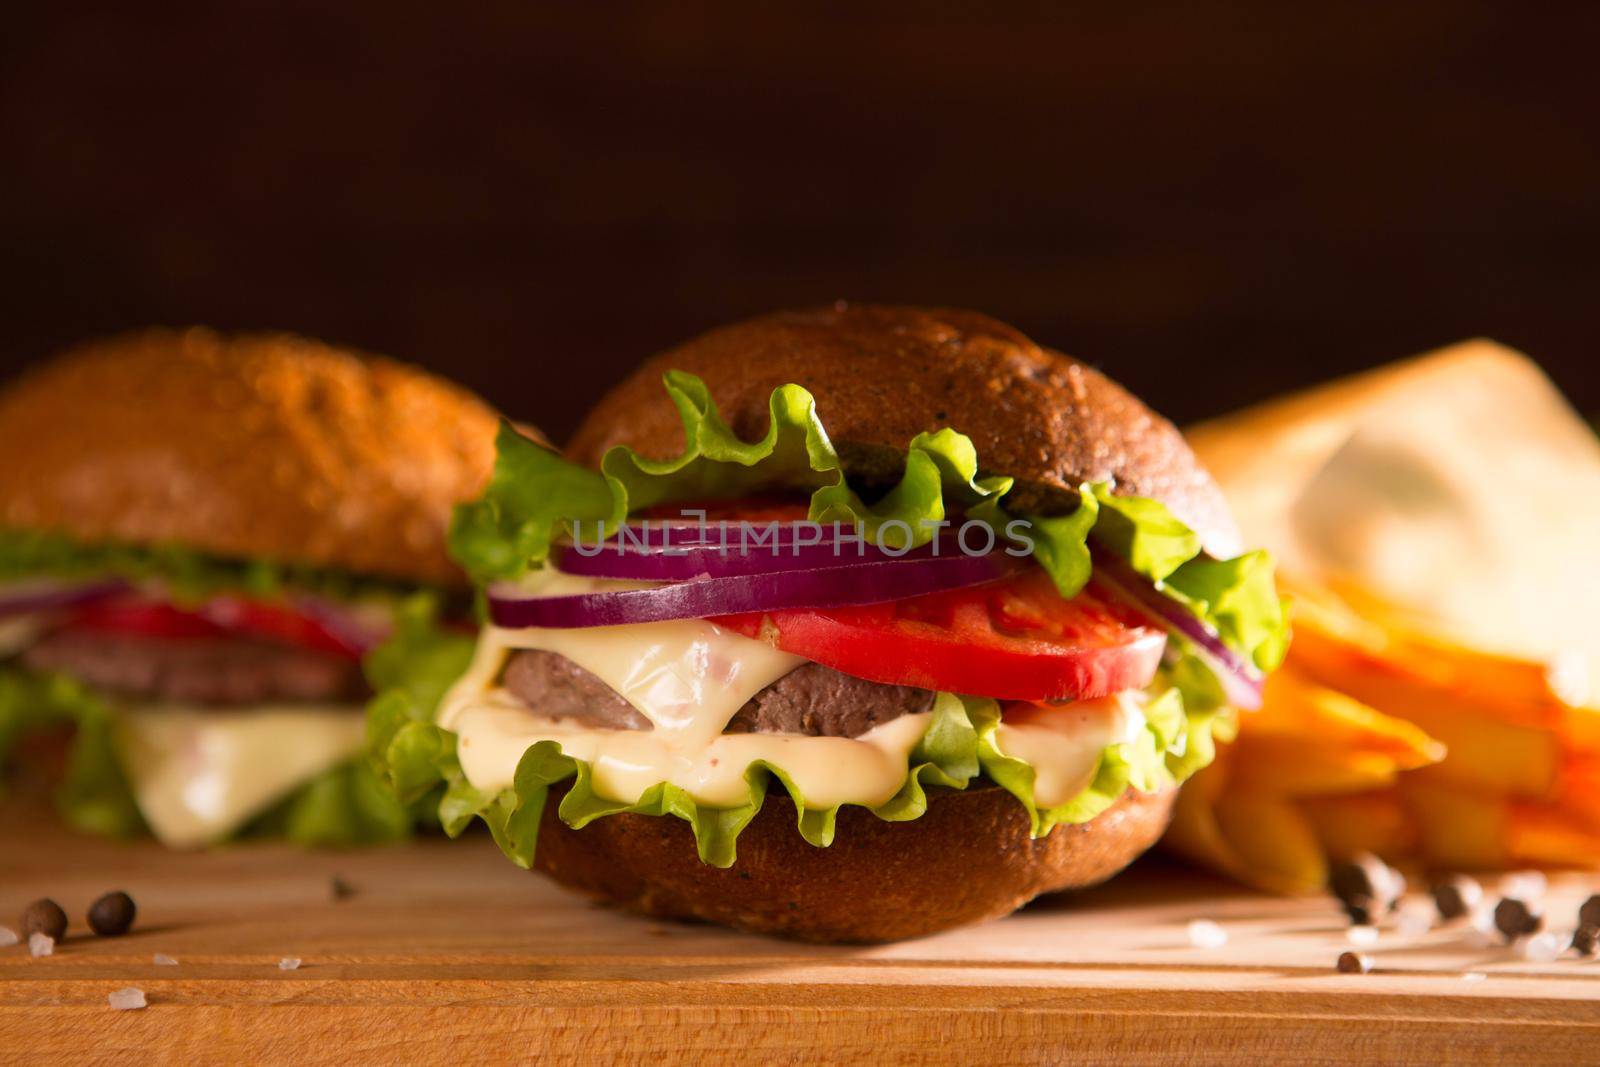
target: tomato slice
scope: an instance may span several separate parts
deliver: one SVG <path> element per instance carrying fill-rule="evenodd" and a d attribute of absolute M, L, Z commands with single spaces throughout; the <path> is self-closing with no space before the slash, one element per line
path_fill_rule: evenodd
<path fill-rule="evenodd" d="M 1008 700 L 1059 701 L 1095 698 L 1148 685 L 1158 666 L 1167 638 L 1092 585 L 1071 599 L 1062 598 L 1045 572 L 1034 569 L 984 585 L 869 606 L 750 613 L 714 618 L 715 623 L 845 673 L 873 681 Z"/>
<path fill-rule="evenodd" d="M 178 608 L 165 602 L 134 596 L 120 596 L 90 603 L 74 610 L 67 625 L 71 628 L 176 639 L 207 638 L 226 636 L 226 630 L 196 613 Z"/>
<path fill-rule="evenodd" d="M 285 605 L 230 596 L 218 597 L 192 610 L 178 607 L 161 600 L 128 595 L 91 603 L 75 611 L 66 625 L 73 628 L 175 639 L 249 637 L 358 660 L 362 651 L 319 622 Z"/>

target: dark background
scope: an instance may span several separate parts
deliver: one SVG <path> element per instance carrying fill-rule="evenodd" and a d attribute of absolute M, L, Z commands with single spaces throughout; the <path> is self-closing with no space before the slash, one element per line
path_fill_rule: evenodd
<path fill-rule="evenodd" d="M 1151 9 L 844 4 L 778 8 L 471 3 L 423 9 L 364 4 L 127 5 L 106 11 L 11 5 L 0 44 L 0 371 L 7 372 L 83 336 L 154 322 L 285 328 L 422 362 L 460 379 L 562 438 L 604 383 L 647 354 L 726 319 L 837 298 L 972 305 L 1101 366 L 1181 421 L 1474 334 L 1490 334 L 1535 354 L 1584 411 L 1600 410 L 1594 307 L 1600 288 L 1600 89 L 1595 73 L 1600 7 L 1436 2 L 1372 5 L 1177 6 Z"/>

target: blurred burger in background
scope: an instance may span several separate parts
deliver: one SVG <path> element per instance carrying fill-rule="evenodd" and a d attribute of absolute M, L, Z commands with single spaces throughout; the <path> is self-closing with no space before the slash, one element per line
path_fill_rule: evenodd
<path fill-rule="evenodd" d="M 1195 427 L 1189 440 L 1223 487 L 1248 537 L 1277 554 L 1292 603 L 1295 639 L 1285 665 L 1267 684 L 1263 709 L 1243 718 L 1238 737 L 1184 792 L 1167 843 L 1250 883 L 1281 891 L 1317 890 L 1334 862 L 1368 851 L 1405 866 L 1441 869 L 1600 865 L 1600 630 L 1592 621 L 1600 573 L 1600 442 L 1529 359 L 1491 342 L 1477 340 Z"/>
<path fill-rule="evenodd" d="M 77 828 L 116 835 L 149 830 L 171 847 L 203 846 L 254 829 L 315 845 L 390 840 L 410 833 L 414 813 L 393 800 L 354 756 L 363 742 L 361 708 L 371 688 L 361 661 L 410 616 L 463 596 L 464 581 L 443 547 L 450 507 L 480 489 L 493 461 L 495 416 L 473 395 L 418 370 L 287 335 L 226 336 L 196 330 L 151 330 L 86 345 L 30 372 L 0 393 L 0 762 L 14 778 L 49 782 L 62 818 Z M 367 664 L 381 681 L 382 658 Z"/>

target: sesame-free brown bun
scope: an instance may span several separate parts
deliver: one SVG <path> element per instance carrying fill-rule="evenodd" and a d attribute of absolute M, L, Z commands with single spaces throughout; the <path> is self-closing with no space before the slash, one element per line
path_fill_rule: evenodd
<path fill-rule="evenodd" d="M 84 543 L 177 544 L 224 558 L 259 558 L 398 579 L 453 584 L 465 581 L 444 553 L 450 507 L 480 491 L 493 465 L 497 416 L 462 388 L 403 364 L 341 351 L 308 339 L 275 334 L 228 337 L 203 329 L 154 329 L 86 344 L 26 374 L 0 395 L 0 528 L 55 531 Z"/>
<path fill-rule="evenodd" d="M 841 807 L 834 842 L 826 848 L 812 847 L 797 833 L 793 804 L 785 794 L 771 795 L 738 839 L 736 865 L 722 870 L 699 862 L 690 826 L 678 818 L 623 814 L 599 819 L 575 831 L 556 816 L 559 799 L 554 793 L 544 807 L 535 864 L 557 881 L 600 900 L 653 916 L 704 920 L 759 933 L 821 942 L 875 942 L 907 939 L 1007 915 L 1040 894 L 1096 884 L 1112 876 L 1155 843 L 1166 826 L 1177 790 L 1151 794 L 1130 792 L 1088 824 L 1058 826 L 1041 840 L 1030 837 L 1028 814 L 1011 795 L 993 786 L 935 795 L 921 819 L 886 823 L 861 807 Z"/>
<path fill-rule="evenodd" d="M 1240 541 L 1221 495 L 1173 425 L 1086 364 L 1041 347 L 1003 323 L 970 311 L 843 305 L 772 314 L 715 330 L 647 361 L 603 398 L 582 424 L 568 450 L 573 459 L 593 465 L 614 445 L 627 445 L 654 459 L 677 455 L 684 445 L 679 417 L 660 381 L 673 368 L 702 377 L 728 426 L 747 441 L 766 433 L 771 390 L 791 381 L 808 389 L 854 484 L 886 486 L 900 476 L 908 443 L 919 433 L 951 427 L 973 438 L 982 472 L 1018 479 L 1007 505 L 1019 513 L 1055 513 L 1076 507 L 1076 485 L 1114 479 L 1117 492 L 1163 500 L 1217 555 L 1236 555 Z M 819 941 L 869 942 L 909 938 L 1006 915 L 1039 894 L 1091 885 L 1111 876 L 1155 843 L 1167 824 L 1176 790 L 1147 796 L 1131 791 L 1096 819 L 1033 839 L 1026 810 L 1003 789 L 989 786 L 934 793 L 921 819 L 890 824 L 855 806 L 841 809 L 832 846 L 813 848 L 798 832 L 791 800 L 773 794 L 739 838 L 737 863 L 726 871 L 700 863 L 688 825 L 674 818 L 614 814 L 574 831 L 555 817 L 555 799 L 545 807 L 535 864 L 557 880 L 599 899 L 652 915 L 702 919 L 762 933 Z"/>
<path fill-rule="evenodd" d="M 1098 371 L 1072 358 L 1041 347 L 1014 328 L 971 311 L 838 304 L 828 308 L 774 313 L 714 330 L 646 361 L 597 403 L 569 445 L 572 458 L 593 465 L 613 445 L 625 444 L 652 458 L 671 457 L 684 447 L 678 414 L 660 384 L 665 371 L 676 368 L 702 377 L 729 426 L 745 440 L 758 439 L 767 429 L 769 393 L 781 384 L 798 383 L 814 394 L 818 413 L 851 475 L 865 483 L 890 483 L 900 475 L 907 444 L 917 433 L 951 427 L 973 438 L 983 473 L 1010 475 L 1019 481 L 1007 503 L 1015 512 L 1047 514 L 1072 508 L 1077 484 L 1115 480 L 1117 493 L 1158 498 L 1195 531 L 1213 556 L 1234 556 L 1240 551 L 1239 536 L 1220 492 L 1173 425 Z"/>

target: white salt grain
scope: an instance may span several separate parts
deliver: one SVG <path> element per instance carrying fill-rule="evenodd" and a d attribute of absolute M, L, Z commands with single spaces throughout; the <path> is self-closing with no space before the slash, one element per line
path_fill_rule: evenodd
<path fill-rule="evenodd" d="M 153 958 L 154 965 L 169 966 L 177 966 L 178 960 L 166 954 L 156 953 Z"/>
<path fill-rule="evenodd" d="M 1194 947 L 1202 949 L 1218 949 L 1228 942 L 1228 933 L 1217 923 L 1207 920 L 1193 920 L 1188 925 L 1187 930 L 1189 941 Z"/>
<path fill-rule="evenodd" d="M 1502 877 L 1499 883 L 1500 895 L 1527 901 L 1536 900 L 1546 893 L 1548 886 L 1546 877 L 1540 870 L 1524 870 L 1510 873 Z"/>
<path fill-rule="evenodd" d="M 1527 938 L 1520 943 L 1519 950 L 1523 959 L 1536 962 L 1547 962 L 1555 960 L 1563 951 L 1564 945 L 1555 933 L 1545 932 Z"/>
<path fill-rule="evenodd" d="M 15 945 L 19 943 L 19 939 L 16 932 L 7 927 L 0 926 L 0 947 L 7 947 Z"/>
<path fill-rule="evenodd" d="M 1369 925 L 1354 925 L 1347 929 L 1346 936 L 1348 942 L 1355 945 L 1368 946 L 1376 943 L 1379 938 L 1379 932 L 1376 927 Z"/>
<path fill-rule="evenodd" d="M 1462 981 L 1470 983 L 1474 983 L 1484 981 L 1487 976 L 1481 972 L 1465 972 L 1460 976 Z"/>
<path fill-rule="evenodd" d="M 30 954 L 35 958 L 49 956 L 53 954 L 55 939 L 41 932 L 35 932 L 29 935 L 28 942 Z"/>
<path fill-rule="evenodd" d="M 1488 948 L 1503 944 L 1503 939 L 1499 934 L 1495 925 L 1492 907 L 1486 905 L 1478 908 L 1471 915 L 1469 929 L 1464 932 L 1463 940 L 1469 945 L 1476 948 Z"/>
<path fill-rule="evenodd" d="M 134 987 L 127 987 L 113 992 L 108 995 L 108 1004 L 115 1010 L 136 1010 L 145 1008 L 147 1004 L 146 997 L 142 990 Z"/>
<path fill-rule="evenodd" d="M 1397 933 L 1409 937 L 1424 934 L 1431 930 L 1433 923 L 1433 915 L 1430 909 L 1423 908 L 1403 908 L 1395 918 L 1395 928 Z"/>
<path fill-rule="evenodd" d="M 300 958 L 285 957 L 281 959 L 278 964 L 279 969 L 285 971 L 290 971 L 298 969 L 302 963 Z"/>

